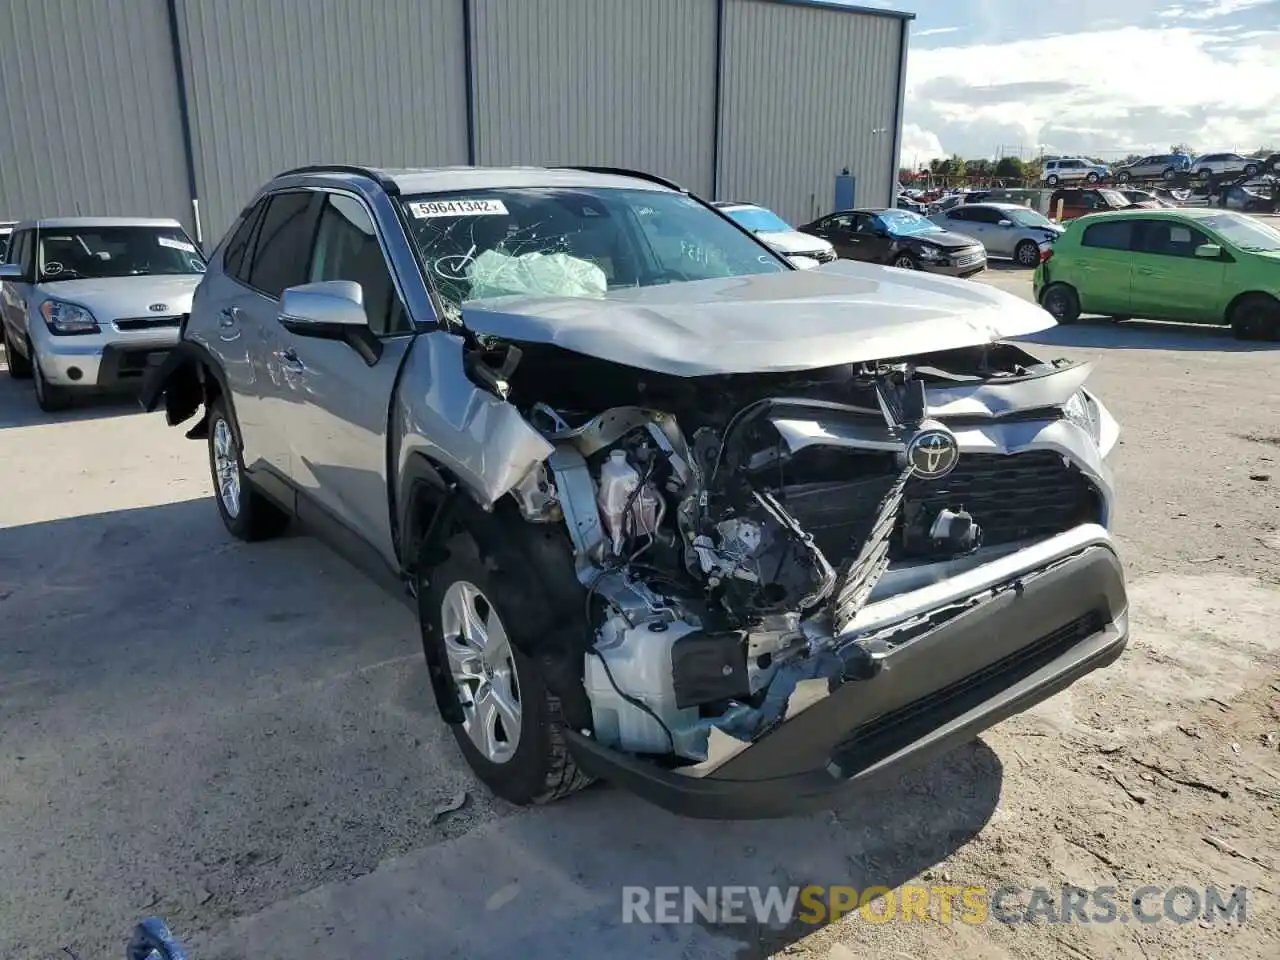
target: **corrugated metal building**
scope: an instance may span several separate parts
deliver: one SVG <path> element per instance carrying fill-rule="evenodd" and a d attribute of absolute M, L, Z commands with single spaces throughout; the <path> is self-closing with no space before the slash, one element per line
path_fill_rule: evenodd
<path fill-rule="evenodd" d="M 821 0 L 307 0 L 5 0 L 0 9 L 0 219 L 76 214 L 177 216 L 212 246 L 254 190 L 280 169 L 317 161 L 402 166 L 590 163 L 642 169 L 674 179 L 707 198 L 760 201 L 792 221 L 805 221 L 832 207 L 836 175 L 846 168 L 856 179 L 858 204 L 888 204 L 896 181 L 910 16 Z"/>

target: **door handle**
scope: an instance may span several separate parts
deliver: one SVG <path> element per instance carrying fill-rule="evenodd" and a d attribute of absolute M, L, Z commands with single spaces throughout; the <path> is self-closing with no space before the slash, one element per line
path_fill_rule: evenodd
<path fill-rule="evenodd" d="M 220 330 L 219 339 L 225 342 L 233 341 L 239 338 L 241 333 L 238 327 L 240 316 L 239 308 L 233 307 L 224 309 L 219 312 L 218 326 Z"/>

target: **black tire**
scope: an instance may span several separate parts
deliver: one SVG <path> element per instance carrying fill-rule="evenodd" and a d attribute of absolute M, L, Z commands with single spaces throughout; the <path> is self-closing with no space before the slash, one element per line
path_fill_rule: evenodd
<path fill-rule="evenodd" d="M 462 691 L 448 667 L 444 605 L 451 586 L 467 582 L 479 591 L 488 611 L 496 615 L 510 639 L 504 660 L 514 675 L 520 713 L 519 734 L 512 753 L 499 762 L 489 758 L 475 744 L 461 722 L 450 723 L 458 746 L 471 770 L 495 795 L 515 805 L 547 804 L 588 786 L 594 779 L 578 769 L 564 738 L 566 723 L 560 699 L 549 692 L 537 665 L 520 650 L 520 645 L 541 639 L 539 625 L 569 622 L 585 633 L 582 610 L 552 610 L 554 591 L 545 590 L 532 566 L 515 566 L 514 552 L 496 551 L 483 557 L 475 541 L 468 533 L 458 533 L 446 545 L 447 557 L 429 571 L 429 576 L 419 582 L 419 616 L 427 665 L 440 664 L 450 696 L 470 702 L 470 691 Z"/>
<path fill-rule="evenodd" d="M 21 355 L 10 341 L 7 329 L 0 320 L 0 337 L 2 337 L 5 350 L 7 367 L 10 377 L 17 380 L 23 380 L 30 379 L 32 375 L 31 363 L 29 357 Z"/>
<path fill-rule="evenodd" d="M 1229 318 L 1235 338 L 1246 341 L 1280 341 L 1280 301 L 1266 294 L 1259 293 L 1245 296 L 1234 307 Z"/>
<path fill-rule="evenodd" d="M 1198 179 L 1209 179 L 1213 176 L 1213 172 L 1209 169 L 1201 169 L 1197 174 Z"/>
<path fill-rule="evenodd" d="M 1163 180 L 1167 182 L 1173 181 L 1176 176 L 1176 172 L 1174 168 L 1171 167 L 1164 170 L 1161 175 Z"/>
<path fill-rule="evenodd" d="M 889 264 L 899 269 L 912 270 L 919 270 L 920 266 L 919 262 L 915 256 L 908 252 L 900 252 L 893 255 Z"/>
<path fill-rule="evenodd" d="M 1031 240 L 1023 240 L 1016 246 L 1014 254 L 1015 262 L 1024 267 L 1034 267 L 1040 263 L 1040 249 L 1038 244 Z"/>
<path fill-rule="evenodd" d="M 1259 173 L 1259 166 L 1255 163 L 1250 163 L 1245 166 L 1244 170 L 1244 174 L 1251 179 L 1256 178 Z"/>
<path fill-rule="evenodd" d="M 1060 181 L 1058 175 L 1050 175 L 1046 180 L 1047 185 L 1051 187 L 1056 187 Z"/>
<path fill-rule="evenodd" d="M 1129 171 L 1121 171 L 1117 176 L 1118 181 L 1121 183 L 1128 183 L 1131 179 L 1131 175 Z"/>
<path fill-rule="evenodd" d="M 48 413 L 54 413 L 66 410 L 71 404 L 71 396 L 69 391 L 64 388 L 50 384 L 46 381 L 38 359 L 28 341 L 30 350 L 28 357 L 32 371 L 32 375 L 37 403 L 41 410 Z"/>
<path fill-rule="evenodd" d="M 1044 290 L 1041 297 L 1041 304 L 1055 319 L 1060 324 L 1070 324 L 1076 322 L 1079 318 L 1081 311 L 1078 294 L 1073 287 L 1065 283 L 1052 283 Z"/>
<path fill-rule="evenodd" d="M 254 488 L 245 470 L 233 420 L 223 399 L 219 397 L 210 404 L 208 428 L 208 449 L 215 504 L 226 529 L 235 538 L 251 542 L 273 538 L 284 532 L 291 520 L 287 514 Z M 219 425 L 224 423 L 234 468 L 238 494 L 233 501 L 225 492 L 219 478 L 217 446 L 224 436 Z M 232 502 L 236 505 L 234 511 L 227 505 Z"/>
<path fill-rule="evenodd" d="M 1095 184 L 1099 182 L 1100 176 L 1095 172 L 1089 172 L 1086 177 L 1086 181 L 1091 184 Z"/>

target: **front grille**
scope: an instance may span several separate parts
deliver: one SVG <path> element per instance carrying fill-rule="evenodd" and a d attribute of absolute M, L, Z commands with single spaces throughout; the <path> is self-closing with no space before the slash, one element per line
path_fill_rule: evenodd
<path fill-rule="evenodd" d="M 975 264 L 981 261 L 985 255 L 985 249 L 971 249 L 962 250 L 954 256 L 953 261 L 955 265 L 961 267 Z"/>
<path fill-rule="evenodd" d="M 118 331 L 126 331 L 175 327 L 180 326 L 181 316 L 158 316 L 156 317 L 124 318 L 115 320 L 114 325 Z"/>
<path fill-rule="evenodd" d="M 1059 456 L 1046 450 L 1007 455 L 963 453 L 951 474 L 933 482 L 911 477 L 906 486 L 902 513 L 890 552 L 891 559 L 907 558 L 905 525 L 922 519 L 927 527 L 942 509 L 966 510 L 981 528 L 984 545 L 997 545 L 1025 539 L 1045 539 L 1083 523 L 1100 521 L 1102 504 L 1089 480 Z M 856 553 L 871 530 L 879 502 L 888 491 L 899 469 L 892 454 L 813 447 L 800 452 L 788 469 L 779 500 L 834 565 Z"/>
<path fill-rule="evenodd" d="M 973 709 L 1000 692 L 1032 675 L 1077 644 L 1102 630 L 1106 620 L 1100 612 L 1092 611 L 1046 634 L 1030 644 L 966 677 L 901 707 L 882 714 L 858 728 L 835 748 L 832 760 L 847 776 L 867 767 Z"/>
<path fill-rule="evenodd" d="M 1034 451 L 1010 455 L 962 454 L 951 474 L 934 482 L 913 478 L 907 486 L 906 501 L 931 517 L 944 508 L 968 511 L 982 529 L 983 544 L 994 545 L 1030 538 L 1046 538 L 1086 522 L 1099 520 L 1099 501 L 1090 483 L 1078 470 L 1066 464 L 1061 456 L 1050 451 Z"/>

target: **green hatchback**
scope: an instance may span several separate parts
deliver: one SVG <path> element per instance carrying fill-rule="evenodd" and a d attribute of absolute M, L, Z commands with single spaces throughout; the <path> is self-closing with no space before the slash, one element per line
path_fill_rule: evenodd
<path fill-rule="evenodd" d="M 1218 209 L 1183 209 L 1175 210 L 1138 210 L 1090 215 L 1070 222 L 1034 272 L 1035 299 L 1062 324 L 1074 322 L 1082 313 L 1231 325 L 1237 338 L 1280 340 L 1280 231 L 1253 217 Z"/>

